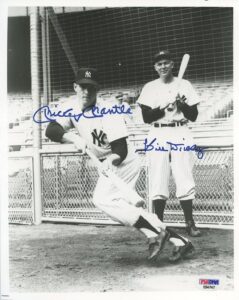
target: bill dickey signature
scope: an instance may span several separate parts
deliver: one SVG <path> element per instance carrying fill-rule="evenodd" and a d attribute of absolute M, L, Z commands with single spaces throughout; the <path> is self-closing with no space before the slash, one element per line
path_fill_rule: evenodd
<path fill-rule="evenodd" d="M 203 148 L 196 145 L 197 144 L 191 145 L 186 145 L 183 143 L 175 143 L 167 141 L 166 142 L 167 145 L 163 146 L 159 145 L 156 138 L 155 138 L 150 141 L 149 142 L 147 138 L 145 138 L 144 143 L 144 148 L 142 149 L 137 149 L 136 152 L 143 151 L 141 152 L 157 151 L 162 152 L 177 151 L 181 152 L 186 151 L 184 152 L 193 151 L 197 153 L 197 155 L 198 159 L 202 159 L 204 155 L 204 150 Z"/>
<path fill-rule="evenodd" d="M 105 115 L 126 114 L 132 114 L 132 111 L 130 107 L 125 108 L 124 104 L 122 105 L 113 105 L 113 106 L 109 108 L 94 106 L 83 109 L 83 111 L 79 113 L 75 113 L 72 108 L 67 109 L 64 111 L 60 110 L 56 112 L 52 111 L 50 107 L 46 105 L 39 108 L 33 115 L 33 121 L 40 124 L 40 123 L 44 123 L 53 122 L 57 120 L 55 119 L 59 117 L 64 118 L 74 118 L 77 123 L 81 118 L 85 118 L 89 119 L 94 118 L 101 118 L 105 116 Z M 38 114 L 42 114 L 41 118 L 37 118 Z"/>

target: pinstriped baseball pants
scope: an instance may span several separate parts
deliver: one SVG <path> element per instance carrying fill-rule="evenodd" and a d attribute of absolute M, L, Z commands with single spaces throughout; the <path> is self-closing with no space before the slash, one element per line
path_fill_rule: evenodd
<path fill-rule="evenodd" d="M 180 200 L 187 200 L 195 198 L 195 185 L 192 172 L 193 164 L 193 155 L 192 151 L 184 151 L 182 146 L 172 146 L 168 143 L 177 144 L 183 144 L 186 146 L 192 146 L 194 142 L 190 132 L 186 125 L 179 127 L 164 127 L 156 128 L 152 127 L 147 138 L 149 142 L 156 138 L 157 143 L 155 143 L 156 148 L 163 147 L 166 151 L 156 151 L 154 150 L 147 152 L 149 168 L 149 200 L 163 199 L 165 200 L 169 198 L 169 186 L 170 172 L 172 172 L 176 185 L 176 197 Z"/>

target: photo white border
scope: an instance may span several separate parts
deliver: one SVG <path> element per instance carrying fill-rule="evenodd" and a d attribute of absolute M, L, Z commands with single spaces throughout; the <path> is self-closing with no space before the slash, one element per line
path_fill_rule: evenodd
<path fill-rule="evenodd" d="M 116 299 L 124 300 L 132 297 L 138 300 L 145 299 L 161 299 L 180 299 L 187 300 L 204 298 L 212 300 L 239 299 L 239 200 L 238 184 L 239 172 L 238 173 L 239 163 L 238 147 L 239 140 L 236 136 L 239 119 L 238 117 L 239 95 L 238 87 L 239 83 L 238 68 L 239 42 L 238 33 L 239 17 L 238 0 L 232 0 L 160 0 L 156 1 L 150 0 L 135 0 L 107 1 L 103 0 L 99 1 L 95 0 L 82 1 L 70 0 L 66 1 L 58 0 L 8 0 L 4 0 L 0 2 L 0 35 L 1 39 L 0 48 L 0 64 L 1 68 L 0 77 L 0 85 L 1 107 L 2 115 L 0 119 L 0 139 L 1 143 L 0 152 L 0 186 L 1 220 L 0 224 L 1 234 L 1 284 L 0 288 L 1 294 L 1 299 L 26 300 L 44 299 L 45 300 L 52 299 L 56 300 L 67 299 L 91 299 L 97 297 L 97 299 Z M 177 291 L 169 292 L 165 291 L 161 292 L 147 292 L 113 293 L 109 292 L 105 293 L 53 293 L 49 294 L 43 293 L 27 293 L 15 294 L 9 292 L 9 259 L 8 222 L 8 168 L 7 164 L 8 156 L 8 124 L 7 120 L 8 112 L 7 89 L 7 27 L 8 7 L 45 6 L 51 6 L 60 7 L 65 5 L 68 7 L 75 7 L 79 6 L 88 7 L 94 7 L 99 6 L 103 7 L 138 6 L 161 6 L 180 7 L 184 6 L 195 7 L 203 7 L 211 6 L 218 7 L 234 7 L 234 107 L 234 188 L 235 192 L 234 197 L 235 201 L 234 212 L 235 219 L 234 228 L 234 285 L 235 289 L 231 292 L 227 291 L 201 291 L 197 292 L 193 291 L 185 292 Z"/>

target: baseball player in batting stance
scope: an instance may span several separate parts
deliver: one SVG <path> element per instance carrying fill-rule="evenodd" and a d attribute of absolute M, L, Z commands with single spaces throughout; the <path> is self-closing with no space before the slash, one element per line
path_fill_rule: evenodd
<path fill-rule="evenodd" d="M 184 213 L 186 224 L 186 231 L 190 236 L 197 237 L 201 234 L 199 230 L 195 225 L 193 218 L 192 207 L 192 202 L 195 196 L 195 185 L 192 173 L 193 162 L 192 157 L 192 152 L 188 151 L 184 151 L 178 146 L 190 146 L 194 145 L 192 137 L 187 126 L 188 121 L 195 121 L 198 114 L 197 105 L 200 101 L 194 89 L 189 81 L 181 79 L 179 83 L 179 77 L 174 77 L 172 72 L 174 63 L 170 52 L 165 50 L 156 54 L 154 58 L 154 70 L 160 75 L 158 79 L 148 82 L 143 88 L 138 100 L 141 109 L 144 122 L 152 125 L 149 134 L 147 141 L 151 149 L 155 145 L 163 151 L 151 151 L 147 152 L 149 160 L 149 170 L 150 198 L 155 213 L 163 221 L 164 212 L 166 201 L 169 197 L 169 189 L 170 165 L 176 185 L 176 195 L 179 200 Z"/>
<path fill-rule="evenodd" d="M 87 147 L 102 163 L 105 169 L 110 169 L 129 185 L 134 188 L 139 173 L 140 165 L 137 155 L 126 142 L 128 135 L 124 119 L 122 114 L 108 114 L 101 117 L 93 117 L 92 112 L 106 109 L 97 104 L 97 92 L 99 87 L 97 79 L 97 70 L 93 68 L 80 68 L 75 79 L 74 86 L 75 96 L 71 98 L 59 108 L 59 112 L 64 112 L 61 116 L 57 116 L 54 122 L 49 123 L 46 130 L 46 136 L 53 141 L 63 143 L 73 143 L 76 149 L 84 152 Z M 149 260 L 155 260 L 161 252 L 166 242 L 171 241 L 174 245 L 172 253 L 168 259 L 173 262 L 179 260 L 193 250 L 193 246 L 189 240 L 178 235 L 171 230 L 167 230 L 165 224 L 161 222 L 155 214 L 149 213 L 141 207 L 131 204 L 130 199 L 125 199 L 121 193 L 109 179 L 101 175 L 98 180 L 94 193 L 93 200 L 94 204 L 113 219 L 127 226 L 132 226 L 138 229 L 147 237 L 149 245 Z M 78 135 L 68 130 L 72 128 L 76 128 Z M 83 113 L 80 119 L 75 117 Z"/>

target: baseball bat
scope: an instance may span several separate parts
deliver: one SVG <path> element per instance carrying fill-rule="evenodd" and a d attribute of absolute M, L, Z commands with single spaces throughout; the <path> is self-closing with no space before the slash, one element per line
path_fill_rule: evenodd
<path fill-rule="evenodd" d="M 181 62 L 178 74 L 178 78 L 177 89 L 176 88 L 177 93 L 178 93 L 180 86 L 182 80 L 185 72 L 187 68 L 189 62 L 190 56 L 189 54 L 184 54 L 182 59 Z M 173 102 L 168 105 L 173 105 L 176 101 Z"/>
<path fill-rule="evenodd" d="M 179 85 L 181 81 L 187 68 L 189 62 L 190 56 L 189 54 L 184 54 L 183 58 L 182 59 L 178 74 L 178 75 Z"/>
<path fill-rule="evenodd" d="M 185 72 L 187 68 L 189 62 L 190 56 L 189 54 L 184 54 L 183 58 L 182 59 L 178 74 L 177 92 L 178 93 L 180 86 L 182 80 Z"/>
<path fill-rule="evenodd" d="M 87 154 L 92 160 L 100 173 L 111 181 L 119 190 L 125 198 L 125 199 L 128 203 L 132 204 L 137 207 L 144 207 L 146 206 L 145 202 L 136 191 L 132 188 L 123 180 L 112 171 L 108 169 L 109 170 L 105 170 L 102 164 L 96 156 L 87 148 L 85 150 Z"/>

